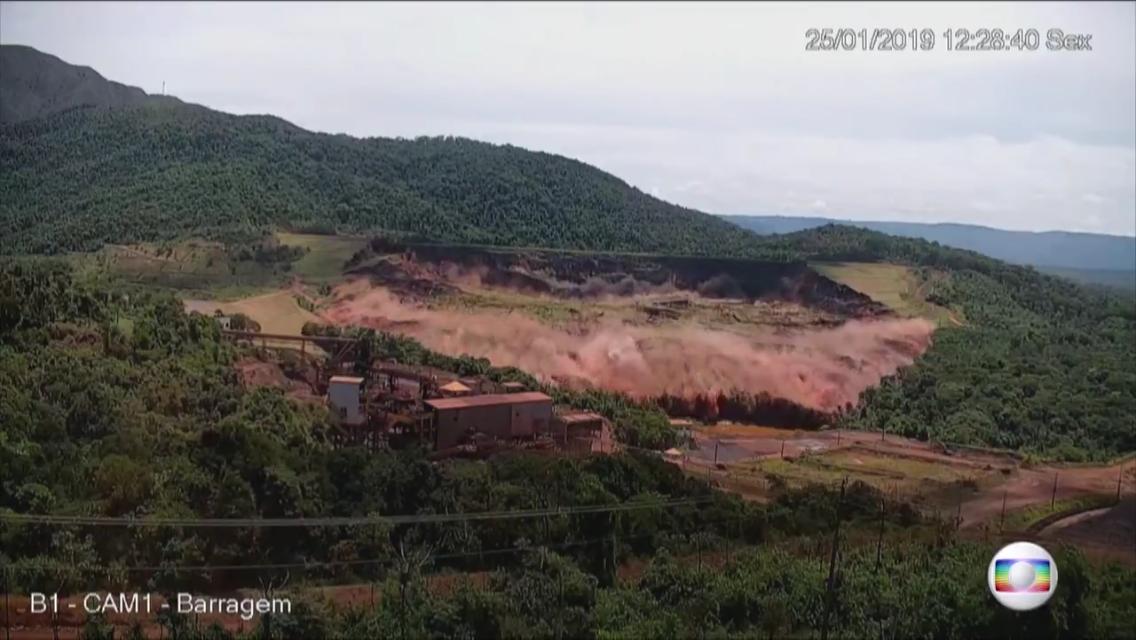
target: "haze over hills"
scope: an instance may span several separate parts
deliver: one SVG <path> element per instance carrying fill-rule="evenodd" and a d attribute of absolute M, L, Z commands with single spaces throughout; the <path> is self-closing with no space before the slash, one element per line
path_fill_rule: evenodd
<path fill-rule="evenodd" d="M 1123 236 L 1060 231 L 1037 232 L 1005 230 L 976 225 L 952 223 L 928 223 L 877 221 L 855 221 L 816 217 L 725 215 L 721 217 L 761 235 L 792 233 L 831 224 L 854 226 L 896 236 L 925 239 L 947 246 L 970 250 L 1010 263 L 1033 266 L 1045 272 L 1083 282 L 1118 286 L 1130 289 L 1136 288 L 1136 238 Z"/>
<path fill-rule="evenodd" d="M 879 221 L 853 221 L 814 217 L 727 215 L 721 217 L 760 234 L 785 234 L 831 224 L 840 224 L 860 227 L 892 235 L 924 239 L 946 245 L 971 250 L 1012 263 L 1066 269 L 1119 270 L 1136 271 L 1136 238 L 1122 236 L 1060 231 L 1037 232 L 1005 230 L 976 225 L 949 223 L 926 223 Z"/>

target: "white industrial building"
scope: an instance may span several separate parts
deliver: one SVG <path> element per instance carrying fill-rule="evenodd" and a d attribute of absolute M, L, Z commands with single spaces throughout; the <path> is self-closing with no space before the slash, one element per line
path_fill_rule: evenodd
<path fill-rule="evenodd" d="M 364 379 L 360 377 L 342 376 L 334 376 L 329 379 L 328 394 L 328 402 L 333 413 L 341 424 L 352 425 L 360 425 L 365 422 L 366 416 L 362 410 L 360 400 Z"/>

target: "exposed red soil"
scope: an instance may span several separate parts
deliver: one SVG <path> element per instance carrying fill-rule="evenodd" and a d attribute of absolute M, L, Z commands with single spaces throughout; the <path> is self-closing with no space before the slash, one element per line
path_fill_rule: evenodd
<path fill-rule="evenodd" d="M 300 401 L 314 403 L 322 403 L 322 398 L 316 394 L 308 383 L 288 377 L 280 366 L 274 362 L 267 362 L 251 357 L 244 357 L 235 364 L 241 384 L 247 388 L 269 387 L 283 389 L 288 396 Z"/>
<path fill-rule="evenodd" d="M 755 396 L 763 394 L 821 412 L 836 412 L 857 401 L 861 392 L 915 359 L 929 346 L 933 325 L 922 319 L 853 320 L 835 328 L 759 332 L 747 336 L 696 326 L 631 326 L 616 322 L 600 323 L 575 331 L 567 331 L 518 314 L 440 311 L 401 301 L 384 289 L 372 287 L 367 281 L 358 281 L 341 286 L 325 317 L 335 324 L 360 325 L 402 332 L 423 342 L 428 348 L 454 355 L 466 353 L 489 358 L 494 364 L 516 366 L 542 378 L 574 386 L 609 389 L 648 399 L 663 396 L 694 398 L 738 391 Z"/>

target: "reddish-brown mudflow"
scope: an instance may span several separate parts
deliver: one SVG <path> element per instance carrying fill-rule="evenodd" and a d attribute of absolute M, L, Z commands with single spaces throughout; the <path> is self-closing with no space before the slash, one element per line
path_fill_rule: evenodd
<path fill-rule="evenodd" d="M 852 320 L 838 327 L 742 335 L 695 326 L 630 326 L 622 324 L 598 324 L 576 332 L 550 327 L 522 314 L 442 312 L 400 302 L 387 291 L 359 281 L 341 287 L 325 318 L 334 323 L 375 327 L 411 335 L 431 349 L 448 354 L 468 354 L 489 358 L 495 365 L 513 365 L 547 380 L 620 391 L 639 397 L 708 397 L 736 391 L 782 398 L 811 409 L 830 413 L 857 401 L 861 392 L 911 362 L 928 347 L 934 326 L 923 319 Z"/>

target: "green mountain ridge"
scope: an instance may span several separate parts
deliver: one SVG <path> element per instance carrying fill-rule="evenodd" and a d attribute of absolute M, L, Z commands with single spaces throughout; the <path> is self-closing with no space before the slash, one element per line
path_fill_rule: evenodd
<path fill-rule="evenodd" d="M 309 132 L 273 116 L 235 116 L 180 102 L 160 101 L 137 104 L 75 107 L 0 127 L 0 253 L 43 253 L 93 249 L 103 243 L 166 239 L 195 232 L 219 236 L 254 233 L 269 227 L 355 232 L 380 229 L 449 241 L 602 250 L 743 254 L 754 236 L 717 217 L 663 202 L 592 166 L 560 156 L 460 138 L 368 139 Z M 4 103 L 23 104 L 22 87 L 5 86 Z"/>

